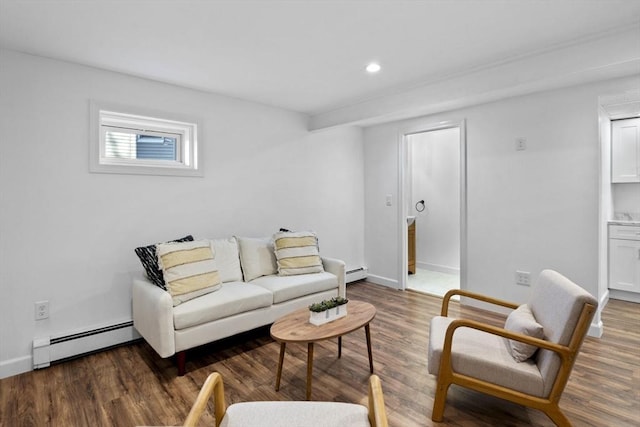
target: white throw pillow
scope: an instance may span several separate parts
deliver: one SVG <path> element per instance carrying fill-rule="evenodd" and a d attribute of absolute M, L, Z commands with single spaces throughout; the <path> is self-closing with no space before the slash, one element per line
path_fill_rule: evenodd
<path fill-rule="evenodd" d="M 215 263 L 219 273 L 221 282 L 225 283 L 235 281 L 242 281 L 243 277 L 241 268 L 237 241 L 235 237 L 230 238 L 210 240 L 215 256 Z"/>
<path fill-rule="evenodd" d="M 219 275 L 215 265 L 214 256 L 209 241 L 191 241 L 187 242 L 158 244 L 156 250 L 159 266 L 162 271 L 167 290 L 172 296 L 174 306 L 202 295 L 218 290 L 221 286 Z"/>
<path fill-rule="evenodd" d="M 523 304 L 509 314 L 506 320 L 504 328 L 510 331 L 520 333 L 529 336 L 542 339 L 544 338 L 544 328 L 536 320 L 527 304 Z M 515 340 L 508 340 L 509 344 L 509 349 L 512 356 L 517 362 L 522 362 L 532 357 L 538 349 L 538 347 Z"/>
<path fill-rule="evenodd" d="M 274 235 L 274 249 L 277 262 L 278 274 L 284 276 L 324 272 L 323 265 L 319 254 L 317 237 L 315 232 L 279 232 Z"/>
<path fill-rule="evenodd" d="M 248 282 L 258 277 L 277 274 L 277 267 L 273 244 L 271 238 L 258 238 L 236 237 L 239 245 L 241 265 L 244 276 L 244 280 Z"/>

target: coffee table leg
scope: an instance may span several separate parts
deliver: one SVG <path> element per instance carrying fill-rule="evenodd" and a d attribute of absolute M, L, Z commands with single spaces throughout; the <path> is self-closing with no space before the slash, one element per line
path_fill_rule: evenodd
<path fill-rule="evenodd" d="M 370 371 L 372 374 L 374 371 L 372 356 L 371 340 L 370 333 L 370 327 L 368 323 L 366 326 L 365 324 L 365 329 L 367 345 L 368 355 L 369 359 Z"/>
<path fill-rule="evenodd" d="M 338 339 L 338 358 L 341 358 L 342 342 L 342 336 L 339 336 Z"/>
<path fill-rule="evenodd" d="M 278 364 L 276 381 L 275 390 L 277 391 L 279 390 L 282 371 L 284 356 L 285 352 L 286 344 L 285 342 L 282 342 L 280 346 L 279 362 Z"/>
<path fill-rule="evenodd" d="M 310 400 L 311 398 L 312 377 L 313 363 L 313 351 L 314 347 L 313 342 L 308 342 L 308 350 L 307 373 L 306 396 L 306 400 Z"/>

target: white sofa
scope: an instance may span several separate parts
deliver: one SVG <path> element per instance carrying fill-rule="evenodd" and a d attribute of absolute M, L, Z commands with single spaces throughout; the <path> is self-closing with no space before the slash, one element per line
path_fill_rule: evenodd
<path fill-rule="evenodd" d="M 218 290 L 175 305 L 170 293 L 153 284 L 148 278 L 141 275 L 133 280 L 132 294 L 134 327 L 159 355 L 164 358 L 177 355 L 178 375 L 185 374 L 186 350 L 246 331 L 272 323 L 278 318 L 292 311 L 322 300 L 338 296 L 346 297 L 345 266 L 344 261 L 321 257 L 324 272 L 284 276 L 279 276 L 272 243 L 269 238 L 234 238 L 211 240 L 222 285 Z"/>

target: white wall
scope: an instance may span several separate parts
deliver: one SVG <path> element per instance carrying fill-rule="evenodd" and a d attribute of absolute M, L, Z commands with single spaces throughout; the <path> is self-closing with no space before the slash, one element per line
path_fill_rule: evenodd
<path fill-rule="evenodd" d="M 460 261 L 460 133 L 458 128 L 450 128 L 410 135 L 409 140 L 410 163 L 412 183 L 411 188 L 410 215 L 416 215 L 416 262 L 419 268 L 425 268 L 446 272 L 459 272 Z M 420 200 L 425 200 L 425 209 L 421 212 L 416 210 L 415 205 Z"/>
<path fill-rule="evenodd" d="M 612 184 L 612 188 L 614 200 L 614 212 L 619 216 L 625 213 L 629 215 L 636 220 L 640 220 L 640 184 L 636 183 L 619 183 L 615 184 Z M 628 219 L 625 215 L 620 218 Z"/>
<path fill-rule="evenodd" d="M 364 260 L 363 169 L 362 131 L 354 127 L 309 134 L 304 116 L 279 109 L 77 65 L 0 50 L 0 252 L 0 378 L 31 368 L 31 344 L 34 337 L 62 334 L 77 329 L 131 319 L 130 277 L 142 269 L 133 251 L 135 247 L 191 234 L 198 238 L 236 235 L 267 236 L 281 228 L 314 230 L 319 234 L 321 254 L 344 259 L 348 266 L 361 266 Z M 88 172 L 89 99 L 201 117 L 202 125 L 205 178 L 189 178 L 131 175 L 93 174 Z M 34 322 L 34 301 L 50 300 L 50 319 Z"/>
<path fill-rule="evenodd" d="M 365 257 L 373 279 L 380 283 L 393 285 L 399 280 L 398 225 L 399 218 L 397 206 L 387 207 L 384 202 L 385 193 L 397 197 L 399 173 L 398 146 L 401 129 L 427 127 L 441 122 L 466 120 L 467 151 L 468 267 L 466 288 L 517 302 L 526 300 L 531 289 L 514 284 L 514 270 L 530 271 L 534 280 L 543 268 L 552 268 L 562 272 L 594 295 L 598 296 L 598 226 L 600 166 L 598 124 L 598 95 L 615 94 L 639 87 L 640 77 L 619 79 L 512 98 L 460 110 L 365 128 Z M 527 137 L 527 150 L 515 151 L 515 140 L 519 137 Z"/>

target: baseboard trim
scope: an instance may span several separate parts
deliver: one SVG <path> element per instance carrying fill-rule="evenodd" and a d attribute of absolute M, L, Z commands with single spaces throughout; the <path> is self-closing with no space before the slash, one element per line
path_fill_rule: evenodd
<path fill-rule="evenodd" d="M 612 289 L 609 289 L 609 298 L 614 299 L 637 303 L 640 303 L 640 293 L 636 293 Z"/>
<path fill-rule="evenodd" d="M 604 331 L 603 330 L 603 323 L 604 322 L 600 321 L 599 322 L 591 324 L 587 334 L 588 336 L 598 338 L 602 337 Z"/>
<path fill-rule="evenodd" d="M 33 356 L 29 355 L 0 362 L 0 379 L 2 379 L 28 372 L 32 370 L 32 357 Z"/>
<path fill-rule="evenodd" d="M 422 269 L 439 272 L 449 274 L 456 275 L 460 275 L 460 269 L 452 267 L 422 262 L 416 262 L 416 267 Z"/>
<path fill-rule="evenodd" d="M 375 284 L 381 285 L 395 289 L 399 289 L 400 287 L 398 281 L 396 280 L 372 274 L 368 274 L 367 277 L 367 281 L 371 282 Z"/>

